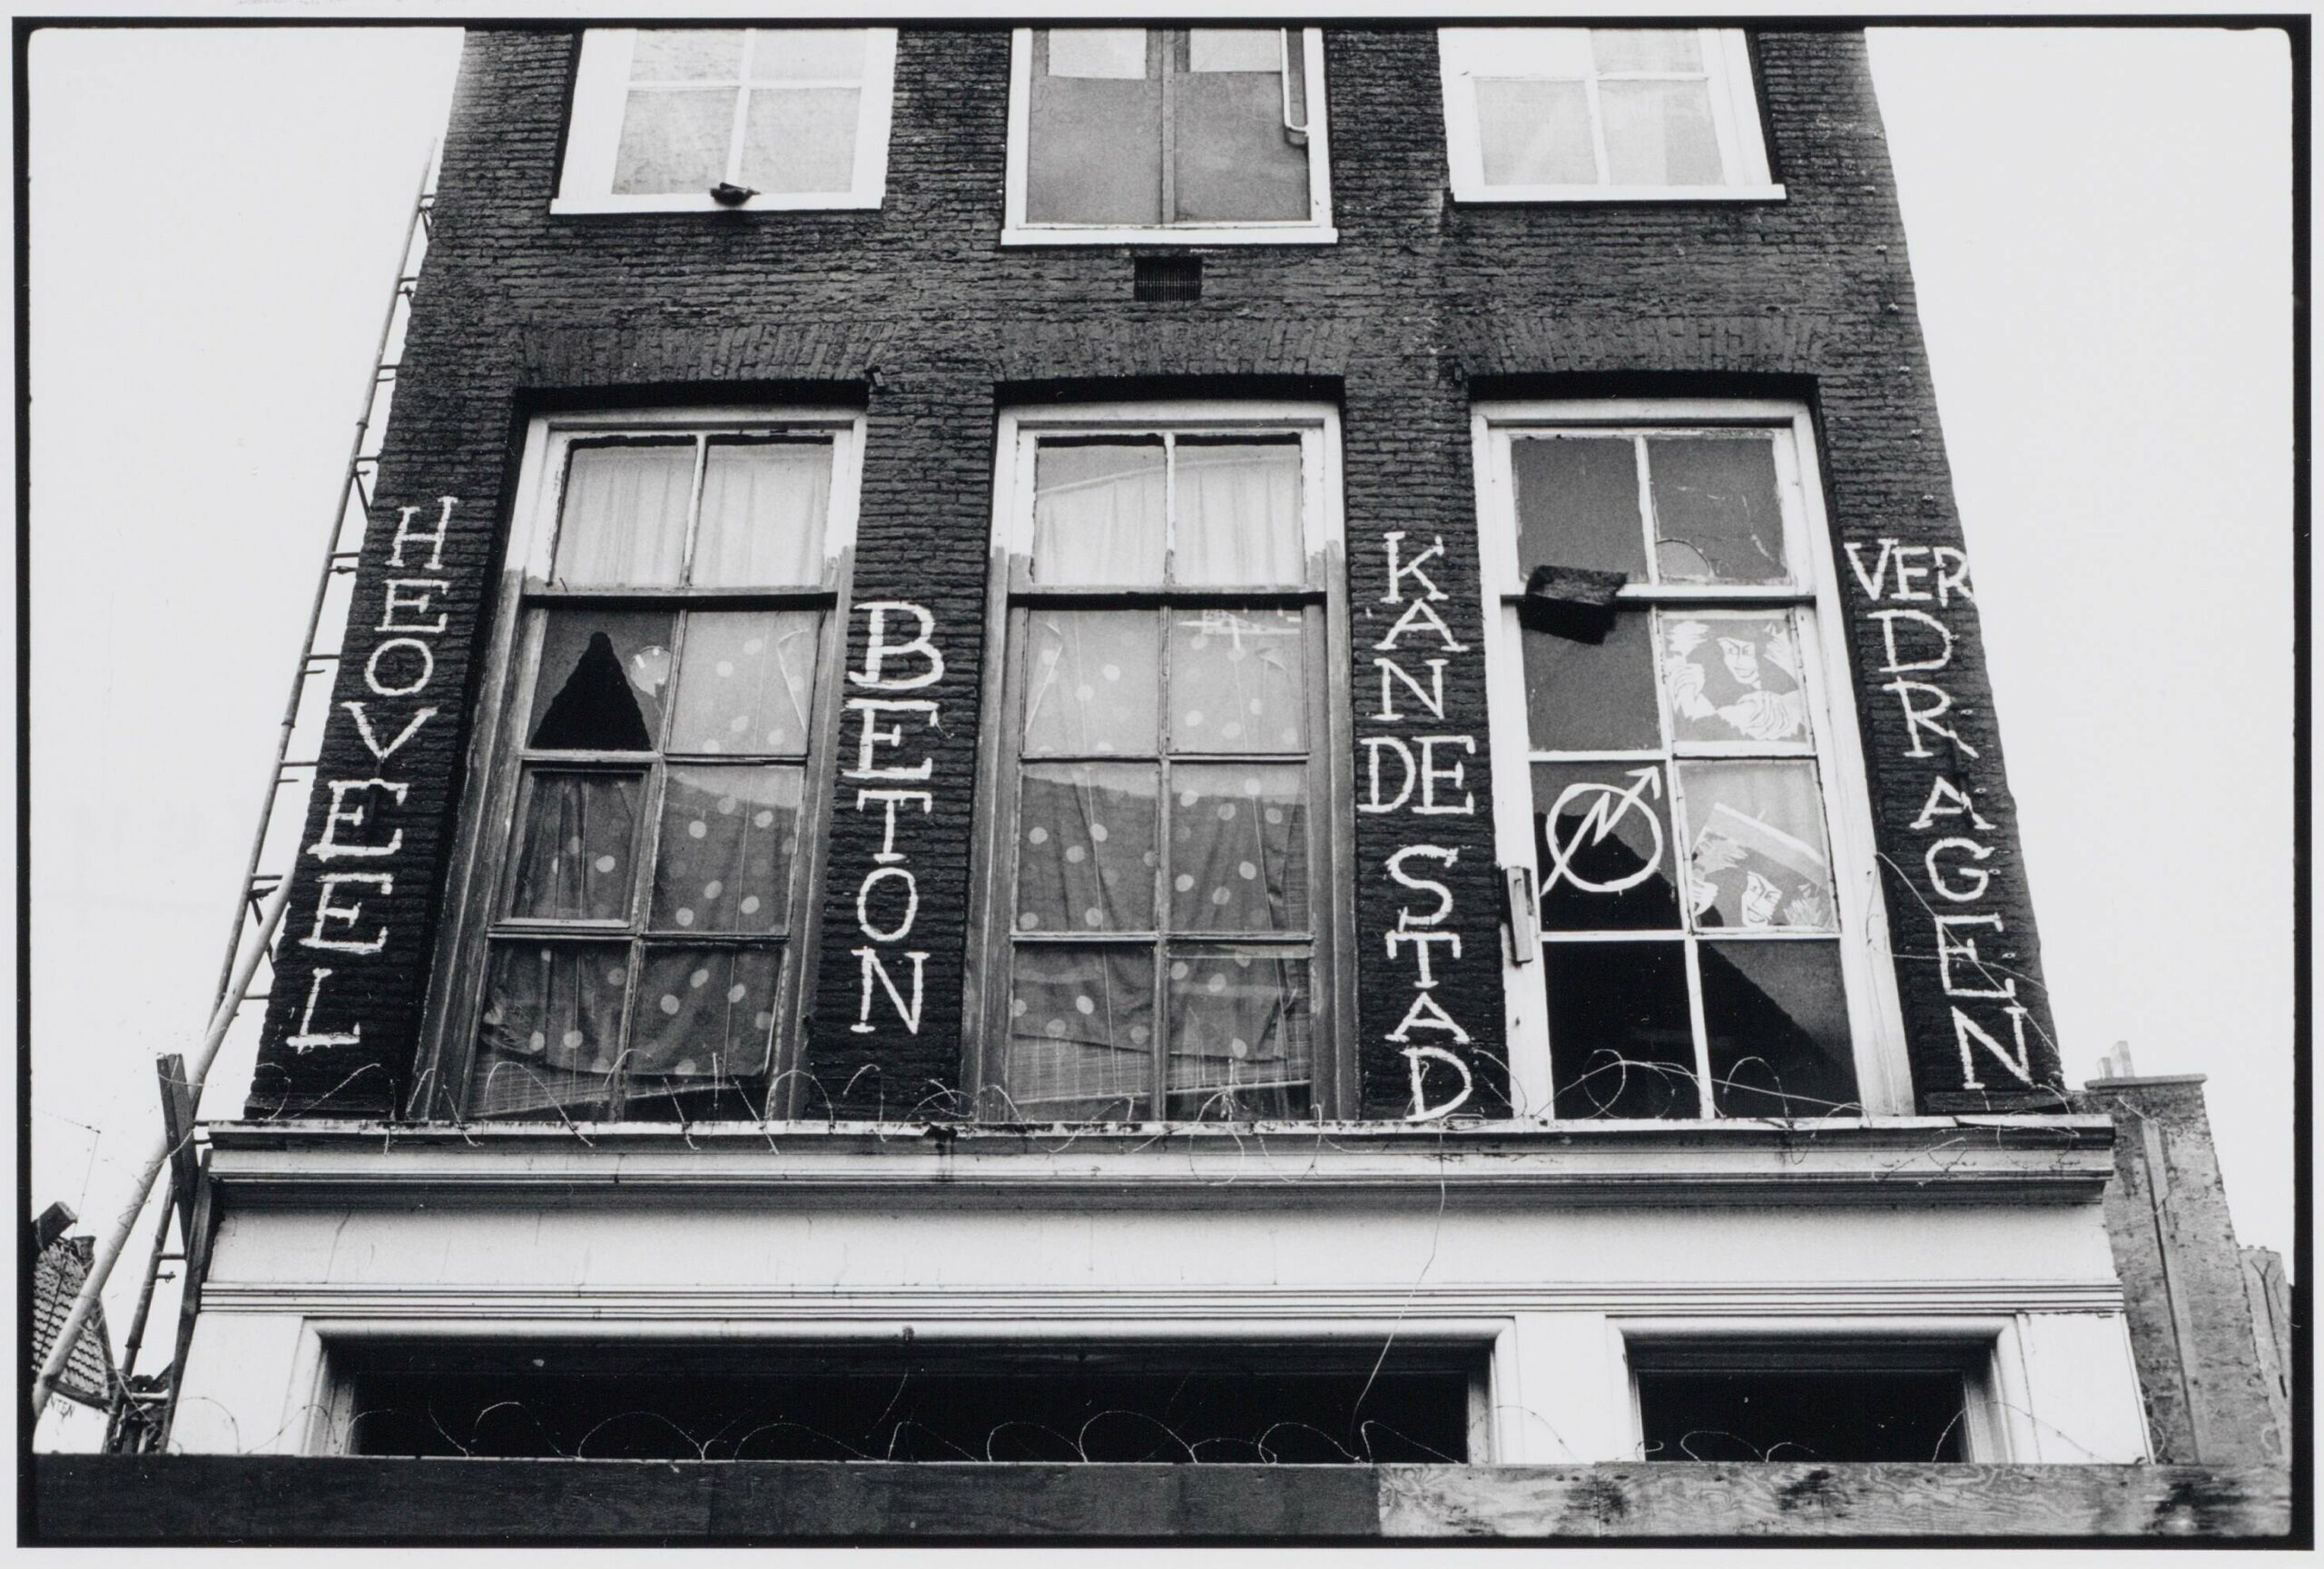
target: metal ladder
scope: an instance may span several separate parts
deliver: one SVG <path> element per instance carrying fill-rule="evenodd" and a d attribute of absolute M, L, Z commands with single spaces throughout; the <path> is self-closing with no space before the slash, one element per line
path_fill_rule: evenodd
<path fill-rule="evenodd" d="M 278 731 L 274 758 L 238 896 L 212 1005 L 239 1025 L 271 995 L 273 930 L 281 911 L 268 906 L 291 873 L 319 764 L 320 736 L 341 659 L 355 573 L 359 562 L 413 296 L 432 232 L 436 152 L 431 149 L 410 207 L 398 274 L 380 329 L 306 625 L 299 661 Z M 106 1447 L 115 1452 L 155 1449 L 164 1445 L 206 1260 L 212 1218 L 193 1133 L 201 1085 L 189 1082 L 184 1060 L 171 1054 L 159 1061 L 163 1119 L 170 1151 L 166 1207 L 159 1219 L 137 1303 L 120 1356 L 109 1416 Z M 132 1381 L 158 1283 L 173 1263 L 182 1268 L 179 1325 L 172 1360 L 162 1372 L 134 1387 Z M 234 992 L 237 970 L 253 942 L 262 949 L 267 981 Z M 172 1243 L 172 1216 L 178 1222 L 179 1240 Z"/>

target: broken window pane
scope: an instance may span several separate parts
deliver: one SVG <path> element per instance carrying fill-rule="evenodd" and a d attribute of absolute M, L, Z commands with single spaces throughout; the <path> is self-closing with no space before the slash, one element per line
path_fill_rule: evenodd
<path fill-rule="evenodd" d="M 1711 113 L 1709 84 L 1702 79 L 1678 81 L 1636 80 L 1601 81 L 1598 86 L 1608 155 L 1610 183 L 1616 185 L 1712 186 L 1721 183 L 1723 173 Z"/>
<path fill-rule="evenodd" d="M 1280 32 L 1256 32 L 1236 48 L 1241 54 L 1265 55 L 1265 64 L 1214 64 L 1177 76 L 1172 84 L 1177 98 L 1169 123 L 1174 139 L 1173 221 L 1183 222 L 1305 222 L 1310 215 L 1311 193 L 1307 147 L 1285 125 Z M 1205 57 L 1220 62 L 1231 58 L 1227 48 L 1207 45 Z"/>
<path fill-rule="evenodd" d="M 1123 764 L 1027 765 L 1021 774 L 1017 929 L 1043 932 L 1154 929 L 1159 769 L 1152 765 Z"/>
<path fill-rule="evenodd" d="M 1283 1119 L 1306 1116 L 1313 1076 L 1313 1046 L 1307 958 L 1265 953 L 1178 953 L 1169 961 L 1168 1116 L 1175 1119 Z"/>
<path fill-rule="evenodd" d="M 1647 440 L 1657 541 L 1657 576 L 1666 582 L 1777 583 L 1791 580 L 1786 561 L 1783 522 L 1770 437 L 1758 435 L 1652 437 Z"/>
<path fill-rule="evenodd" d="M 781 949 L 773 946 L 689 949 L 653 946 L 645 949 L 630 1051 L 624 1067 L 629 1077 L 715 1080 L 765 1075 L 776 1005 Z"/>
<path fill-rule="evenodd" d="M 546 616 L 528 726 L 529 746 L 546 749 L 589 751 L 649 751 L 655 747 L 661 728 L 662 703 L 672 668 L 672 618 L 666 611 L 551 611 Z"/>
<path fill-rule="evenodd" d="M 1626 573 L 1641 580 L 1646 571 L 1634 442 L 1623 437 L 1546 437 L 1520 439 L 1511 443 L 1519 528 L 1520 576 L 1545 564 Z"/>
<path fill-rule="evenodd" d="M 1739 1117 L 1807 1118 L 1861 1114 L 1838 944 L 1823 942 L 1709 942 L 1700 945 L 1699 957 L 1714 1101 L 1721 1114 Z"/>
<path fill-rule="evenodd" d="M 1030 613 L 1023 747 L 1026 755 L 1156 755 L 1159 670 L 1158 627 L 1154 612 L 1051 611 L 1037 608 Z"/>
<path fill-rule="evenodd" d="M 1526 627 L 1521 632 L 1531 745 L 1537 750 L 1589 751 L 1659 749 L 1661 738 L 1645 612 L 1617 615 L 1604 640 L 1595 644 Z"/>
<path fill-rule="evenodd" d="M 1601 73 L 1675 73 L 1699 72 L 1702 68 L 1699 35 L 1691 30 L 1664 29 L 1592 29 L 1590 35 L 1596 67 Z"/>
<path fill-rule="evenodd" d="M 507 913 L 517 919 L 626 922 L 636 881 L 635 844 L 645 782 L 643 774 L 576 773 L 527 769 Z"/>
<path fill-rule="evenodd" d="M 1158 438 L 1115 441 L 1044 440 L 1037 447 L 1032 575 L 1035 581 L 1054 584 L 1153 584 L 1163 580 L 1165 518 L 1164 449 Z"/>
<path fill-rule="evenodd" d="M 1483 180 L 1490 185 L 1591 185 L 1599 183 L 1584 83 L 1481 76 L 1473 84 L 1480 135 Z"/>
<path fill-rule="evenodd" d="M 751 73 L 753 81 L 797 80 L 856 81 L 862 75 L 866 34 L 859 29 L 773 28 L 757 30 L 753 36 Z"/>
<path fill-rule="evenodd" d="M 719 753 L 803 755 L 807 747 L 822 616 L 818 610 L 793 611 L 694 612 L 687 620 L 684 650 L 668 746 L 675 753 Z"/>
<path fill-rule="evenodd" d="M 739 178 L 742 183 L 756 191 L 776 192 L 846 192 L 853 184 L 861 92 L 855 88 L 760 88 L 753 89 L 746 110 Z"/>
<path fill-rule="evenodd" d="M 1649 1461 L 1946 1463 L 1965 1459 L 1965 1400 L 1963 1376 L 1955 1371 L 1783 1370 L 1640 1371 L 1637 1380 L 1644 1456 Z"/>
<path fill-rule="evenodd" d="M 1180 765 L 1172 769 L 1169 925 L 1174 932 L 1304 932 L 1309 928 L 1306 771 L 1303 765 Z"/>
<path fill-rule="evenodd" d="M 1206 608 L 1170 612 L 1171 750 L 1180 753 L 1297 752 L 1305 746 L 1304 617 L 1300 610 Z"/>
<path fill-rule="evenodd" d="M 1148 73 L 1147 34 L 1136 29 L 1047 29 L 1035 33 L 1036 62 L 1029 91 L 1025 206 L 1026 220 L 1034 223 L 1154 225 L 1162 221 L 1162 84 Z"/>
<path fill-rule="evenodd" d="M 1590 764 L 1535 764 L 1532 770 L 1542 922 L 1551 931 L 1675 929 L 1679 922 L 1663 773 L 1659 766 L 1611 762 Z"/>
<path fill-rule="evenodd" d="M 1183 440 L 1177 445 L 1173 581 L 1190 584 L 1286 585 L 1304 580 L 1301 515 L 1301 451 L 1295 439 L 1277 442 Z"/>
<path fill-rule="evenodd" d="M 718 440 L 707 444 L 701 512 L 689 581 L 698 587 L 812 586 L 822 582 L 832 454 L 829 442 L 757 442 Z"/>
<path fill-rule="evenodd" d="M 1555 1116 L 1561 1119 L 1695 1118 L 1700 1114 L 1684 949 L 1679 941 L 1545 943 L 1543 981 L 1549 1006 Z"/>
<path fill-rule="evenodd" d="M 479 1115 L 504 1115 L 602 1099 L 617 1058 L 629 958 L 625 945 L 615 943 L 541 942 L 521 940 L 494 943 L 491 947 L 478 1038 L 477 1110 Z"/>
<path fill-rule="evenodd" d="M 1790 612 L 1772 613 L 1666 613 L 1659 618 L 1659 662 L 1669 706 L 1674 739 L 1679 742 L 1805 743 L 1810 738 L 1807 702 L 1801 678 L 1801 659 Z"/>
<path fill-rule="evenodd" d="M 1142 1115 L 1150 1106 L 1154 1075 L 1153 953 L 1147 948 L 1019 944 L 1015 949 L 1003 1089 L 1021 1120 L 1114 1120 Z"/>
<path fill-rule="evenodd" d="M 694 443 L 634 443 L 574 447 L 570 451 L 556 553 L 554 581 L 566 586 L 671 586 L 680 582 L 694 475 Z"/>
<path fill-rule="evenodd" d="M 1681 763 L 1679 766 L 1688 834 L 1692 918 L 1696 930 L 1836 930 L 1834 886 L 1814 764 L 1801 762 Z"/>
<path fill-rule="evenodd" d="M 690 29 L 639 29 L 635 35 L 631 64 L 632 81 L 685 81 L 735 80 L 741 72 L 744 35 L 741 31 Z"/>
<path fill-rule="evenodd" d="M 802 773 L 794 767 L 678 766 L 669 767 L 665 784 L 649 925 L 655 930 L 731 933 L 771 933 L 783 930 L 787 915 L 802 800 Z"/>

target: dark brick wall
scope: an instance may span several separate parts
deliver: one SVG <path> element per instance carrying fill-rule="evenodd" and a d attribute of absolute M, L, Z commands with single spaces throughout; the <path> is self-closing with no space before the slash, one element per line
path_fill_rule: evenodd
<path fill-rule="evenodd" d="M 551 217 L 575 35 L 506 28 L 471 31 L 338 698 L 359 702 L 383 748 L 422 706 L 438 711 L 378 761 L 348 711 L 334 709 L 322 776 L 392 782 L 347 796 L 369 814 L 337 837 L 392 854 L 302 861 L 251 1108 L 254 1114 L 386 1115 L 412 1103 L 432 933 L 464 778 L 464 751 L 523 420 L 545 406 L 799 400 L 866 406 L 869 433 L 853 599 L 911 598 L 939 616 L 940 728 L 925 731 L 936 804 L 910 826 L 922 906 L 912 945 L 930 952 L 921 1030 L 850 1034 L 859 984 L 852 893 L 871 867 L 880 824 L 837 778 L 805 1111 L 940 1109 L 957 1082 L 995 413 L 1009 400 L 1069 387 L 1085 395 L 1304 394 L 1342 407 L 1357 736 L 1393 730 L 1369 721 L 1370 646 L 1392 620 L 1387 536 L 1402 533 L 1404 559 L 1443 540 L 1428 568 L 1453 637 L 1443 732 L 1476 737 L 1463 765 L 1475 814 L 1425 818 L 1426 839 L 1458 856 L 1428 871 L 1453 891 L 1462 957 L 1438 955 L 1440 1000 L 1469 1031 L 1485 1111 L 1497 1104 L 1502 1015 L 1468 407 L 1473 395 L 1684 391 L 1805 397 L 1817 411 L 1833 525 L 1862 562 L 1842 583 L 1915 1084 L 1926 1108 L 2038 1104 L 1955 1018 L 2013 1051 L 2021 1021 L 2035 1081 L 2056 1084 L 2034 935 L 1971 602 L 1927 597 L 1961 541 L 1862 36 L 1849 31 L 1770 33 L 1757 40 L 1782 203 L 1454 208 L 1448 202 L 1434 37 L 1425 27 L 1329 29 L 1325 35 L 1337 245 L 1210 249 L 1199 303 L 1135 304 L 1128 247 L 1000 250 L 1009 38 L 1000 27 L 907 28 L 901 42 L 886 203 L 877 212 Z M 1385 858 L 1419 835 L 1410 821 L 1360 814 L 1355 823 L 1362 1104 L 1369 1115 L 1403 1115 L 1410 1097 L 1407 1062 L 1385 1039 L 1411 1001 L 1411 960 L 1384 957 L 1401 901 Z M 428 684 L 400 698 L 368 689 L 399 509 L 427 526 L 457 496 L 444 548 Z M 1943 671 L 1887 671 L 1879 611 L 1932 614 L 1955 638 Z M 324 939 L 379 944 L 373 952 L 311 947 L 322 873 L 393 878 L 340 886 Z M 1938 964 L 1937 912 L 1983 963 L 1955 955 L 1949 997 Z M 1907 617 L 1897 625 L 1904 665 L 1935 634 Z M 384 686 L 409 685 L 419 654 L 387 655 Z M 1974 807 L 1925 812 L 1940 777 Z M 861 668 L 865 621 L 850 617 L 849 666 Z M 324 843 L 320 797 L 306 842 Z"/>

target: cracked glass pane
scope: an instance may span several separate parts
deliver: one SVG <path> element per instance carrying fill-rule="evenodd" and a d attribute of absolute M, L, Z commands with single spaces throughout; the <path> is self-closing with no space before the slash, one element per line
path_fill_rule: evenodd
<path fill-rule="evenodd" d="M 1647 442 L 1657 545 L 1657 577 L 1664 582 L 1776 583 L 1790 581 L 1771 438 L 1764 432 L 1744 434 L 1652 437 Z"/>

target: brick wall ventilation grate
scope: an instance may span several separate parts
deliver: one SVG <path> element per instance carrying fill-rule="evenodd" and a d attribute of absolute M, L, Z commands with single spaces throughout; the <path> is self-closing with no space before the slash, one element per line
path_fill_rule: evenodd
<path fill-rule="evenodd" d="M 1183 257 L 1143 258 L 1134 259 L 1134 297 L 1137 301 L 1196 301 L 1202 297 L 1203 266 L 1200 256 Z"/>

